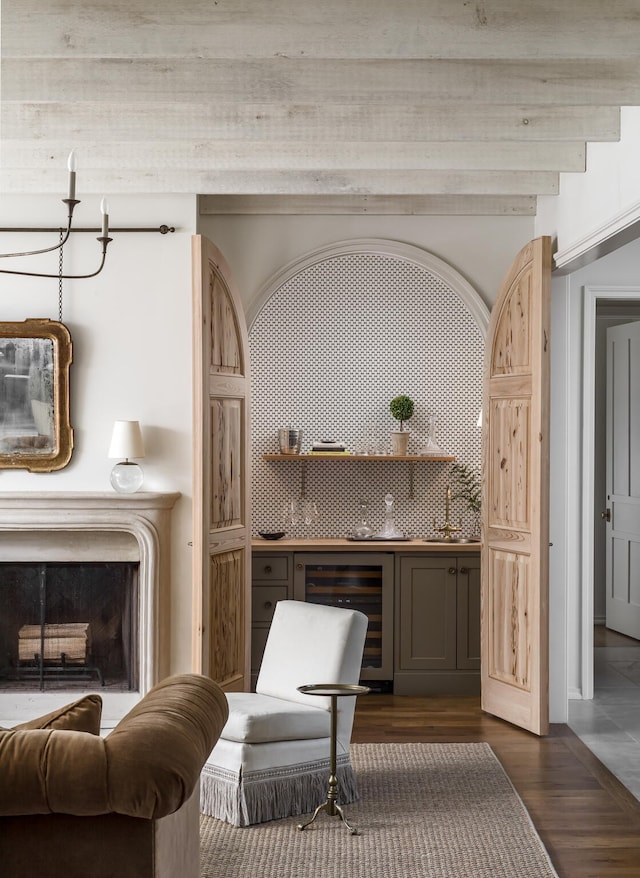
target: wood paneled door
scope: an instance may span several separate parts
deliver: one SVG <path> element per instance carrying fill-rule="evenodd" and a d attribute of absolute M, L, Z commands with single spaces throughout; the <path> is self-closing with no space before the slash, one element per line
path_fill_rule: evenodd
<path fill-rule="evenodd" d="M 249 374 L 247 329 L 240 299 L 223 256 L 211 242 L 201 236 L 192 238 L 193 278 L 194 453 L 193 462 L 193 606 L 194 611 L 193 670 L 211 676 L 227 691 L 244 691 L 250 686 L 250 616 L 251 558 L 249 494 Z"/>
<path fill-rule="evenodd" d="M 640 320 L 613 327 L 607 329 L 606 460 L 606 609 L 606 626 L 611 629 L 640 640 Z"/>
<path fill-rule="evenodd" d="M 520 251 L 506 276 L 493 309 L 485 349 L 483 420 L 483 498 L 482 607 L 481 612 L 482 640 L 481 680 L 483 710 L 540 735 L 548 732 L 548 588 L 549 496 L 549 338 L 551 243 L 547 236 L 532 241 Z"/>

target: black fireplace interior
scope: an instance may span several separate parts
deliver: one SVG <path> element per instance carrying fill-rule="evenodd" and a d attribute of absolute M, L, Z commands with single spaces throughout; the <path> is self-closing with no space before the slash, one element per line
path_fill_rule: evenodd
<path fill-rule="evenodd" d="M 137 638 L 138 626 L 138 562 L 61 563 L 31 563 L 0 563 L 0 692 L 12 689 L 109 689 L 119 691 L 138 689 L 139 662 Z"/>

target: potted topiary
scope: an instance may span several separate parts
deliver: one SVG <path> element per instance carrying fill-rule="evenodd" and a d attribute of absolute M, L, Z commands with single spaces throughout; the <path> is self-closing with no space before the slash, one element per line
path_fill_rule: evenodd
<path fill-rule="evenodd" d="M 404 429 L 404 422 L 408 420 L 412 417 L 414 410 L 414 403 L 412 399 L 405 395 L 399 395 L 392 399 L 390 403 L 390 412 L 395 419 L 400 421 L 400 430 L 392 432 L 392 448 L 394 456 L 406 456 L 408 447 L 409 432 Z"/>

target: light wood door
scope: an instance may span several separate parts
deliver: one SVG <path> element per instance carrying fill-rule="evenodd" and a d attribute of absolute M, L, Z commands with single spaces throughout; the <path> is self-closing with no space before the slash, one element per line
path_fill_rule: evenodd
<path fill-rule="evenodd" d="M 549 432 L 549 333 L 551 250 L 550 237 L 541 237 L 527 244 L 515 259 L 505 279 L 492 312 L 485 353 L 483 417 L 483 545 L 481 569 L 482 605 L 481 609 L 482 643 L 481 664 L 482 708 L 488 712 L 540 735 L 548 732 L 548 574 Z"/>
<path fill-rule="evenodd" d="M 250 686 L 250 622 L 251 560 L 249 493 L 249 375 L 247 330 L 240 299 L 223 256 L 211 242 L 201 236 L 192 238 L 193 300 L 194 425 L 193 544 L 194 670 L 212 677 L 227 691 L 244 691 Z"/>
<path fill-rule="evenodd" d="M 609 328 L 607 332 L 607 373 L 606 478 L 608 519 L 606 528 L 606 627 L 640 640 L 640 321 Z"/>

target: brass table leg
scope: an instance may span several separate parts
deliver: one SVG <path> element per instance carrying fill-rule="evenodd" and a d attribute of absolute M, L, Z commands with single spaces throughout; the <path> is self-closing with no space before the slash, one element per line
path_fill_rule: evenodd
<path fill-rule="evenodd" d="M 297 829 L 301 831 L 313 823 L 320 812 L 325 811 L 328 816 L 339 816 L 352 835 L 357 835 L 358 831 L 348 821 L 341 806 L 337 802 L 338 783 L 337 778 L 337 700 L 336 694 L 331 694 L 331 725 L 330 748 L 330 774 L 327 797 L 326 801 L 317 807 L 312 817 L 305 824 L 298 824 Z"/>

